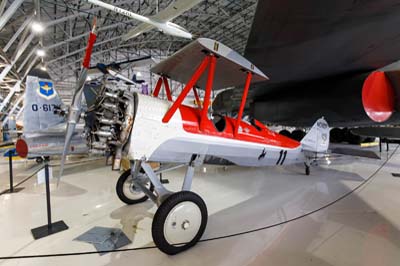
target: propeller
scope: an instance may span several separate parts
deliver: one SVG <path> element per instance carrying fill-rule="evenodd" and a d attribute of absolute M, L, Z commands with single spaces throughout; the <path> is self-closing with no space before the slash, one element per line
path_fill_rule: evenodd
<path fill-rule="evenodd" d="M 76 84 L 75 90 L 69 110 L 67 121 L 66 133 L 64 147 L 61 160 L 60 171 L 59 177 L 57 183 L 58 184 L 63 172 L 66 158 L 73 134 L 80 117 L 82 104 L 82 96 L 83 90 L 87 77 L 88 67 L 89 69 L 91 55 L 94 44 L 96 40 L 96 16 L 93 21 L 92 29 L 90 33 L 85 55 L 83 60 L 82 67 L 79 77 Z"/>

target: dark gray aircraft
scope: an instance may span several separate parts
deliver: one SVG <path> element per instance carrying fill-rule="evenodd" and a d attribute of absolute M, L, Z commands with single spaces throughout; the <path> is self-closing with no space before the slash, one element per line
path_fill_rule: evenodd
<path fill-rule="evenodd" d="M 382 122 L 382 124 L 400 124 L 400 115 L 396 112 L 399 108 L 400 102 L 395 103 L 395 98 L 400 96 L 400 64 L 395 62 L 400 59 L 400 1 L 394 0 L 376 1 L 372 0 L 360 1 L 339 0 L 333 1 L 303 0 L 294 1 L 282 0 L 259 1 L 244 56 L 270 76 L 270 81 L 252 86 L 247 113 L 259 120 L 274 124 L 308 128 L 318 117 L 324 116 L 331 126 L 367 126 Z M 220 93 L 214 103 L 214 110 L 237 109 L 240 99 L 236 99 L 242 89 L 238 88 Z"/>

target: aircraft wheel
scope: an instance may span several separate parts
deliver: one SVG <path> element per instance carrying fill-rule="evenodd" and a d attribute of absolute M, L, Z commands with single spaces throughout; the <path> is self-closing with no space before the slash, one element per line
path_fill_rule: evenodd
<path fill-rule="evenodd" d="M 120 200 L 129 205 L 140 203 L 145 201 L 149 198 L 148 197 L 139 187 L 135 186 L 132 180 L 131 175 L 131 170 L 129 169 L 123 173 L 119 178 L 116 185 L 116 191 L 118 196 Z M 150 191 L 154 191 L 154 187 L 150 180 L 147 184 L 147 189 L 148 187 Z"/>
<path fill-rule="evenodd" d="M 291 132 L 285 129 L 284 129 L 280 131 L 279 134 L 287 137 L 292 138 Z"/>
<path fill-rule="evenodd" d="M 35 159 L 37 164 L 39 164 L 43 163 L 43 158 L 41 157 L 36 157 L 36 159 Z"/>
<path fill-rule="evenodd" d="M 199 241 L 205 230 L 208 218 L 207 207 L 201 197 L 194 193 L 189 191 L 182 191 L 170 195 L 159 207 L 153 219 L 152 228 L 152 234 L 153 240 L 158 248 L 163 252 L 169 255 L 173 255 L 183 251 L 193 246 Z"/>

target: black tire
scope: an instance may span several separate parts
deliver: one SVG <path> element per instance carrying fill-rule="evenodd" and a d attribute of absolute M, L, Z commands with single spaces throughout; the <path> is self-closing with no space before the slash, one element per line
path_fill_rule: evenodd
<path fill-rule="evenodd" d="M 363 137 L 352 133 L 350 129 L 349 131 L 348 136 L 348 143 L 354 145 L 360 145 L 363 141 L 364 138 Z"/>
<path fill-rule="evenodd" d="M 206 204 L 204 202 L 201 197 L 194 193 L 189 191 L 183 191 L 172 194 L 168 197 L 159 207 L 154 216 L 152 224 L 152 234 L 153 240 L 157 247 L 163 252 L 169 255 L 174 255 L 188 249 L 193 246 L 199 241 L 205 230 L 207 224 L 208 216 Z M 201 223 L 196 235 L 194 236 L 192 240 L 186 243 L 181 243 L 171 244 L 168 242 L 164 233 L 164 227 L 167 218 L 169 214 L 174 208 L 174 207 L 183 202 L 191 202 L 197 205 L 201 213 Z"/>
<path fill-rule="evenodd" d="M 292 138 L 292 136 L 290 132 L 291 131 L 289 131 L 285 129 L 284 129 L 280 131 L 279 134 L 285 136 L 289 138 Z"/>
<path fill-rule="evenodd" d="M 332 128 L 330 131 L 330 142 L 335 143 L 339 143 L 343 142 L 343 141 L 345 137 L 345 130 L 343 130 L 339 128 Z"/>
<path fill-rule="evenodd" d="M 300 142 L 304 137 L 306 134 L 303 130 L 297 129 L 298 130 L 294 130 L 291 134 L 291 138 L 295 140 Z"/>
<path fill-rule="evenodd" d="M 36 159 L 35 159 L 37 164 L 39 164 L 43 163 L 43 158 L 41 157 L 36 157 Z"/>
<path fill-rule="evenodd" d="M 131 174 L 131 170 L 129 169 L 123 173 L 119 178 L 116 185 L 116 192 L 120 200 L 125 203 L 129 205 L 145 202 L 148 198 L 147 194 L 142 196 L 143 197 L 133 198 L 130 197 L 124 193 L 124 185 L 127 180 L 130 176 Z M 154 191 L 154 186 L 150 182 L 150 188 L 149 186 L 150 191 Z"/>

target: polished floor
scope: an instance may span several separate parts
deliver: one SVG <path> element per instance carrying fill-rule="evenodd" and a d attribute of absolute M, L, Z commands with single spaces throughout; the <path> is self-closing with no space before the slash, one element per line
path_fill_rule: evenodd
<path fill-rule="evenodd" d="M 202 196 L 208 206 L 209 218 L 208 226 L 201 242 L 193 248 L 175 256 L 167 256 L 154 247 L 151 238 L 151 221 L 156 209 L 150 201 L 134 206 L 125 206 L 115 195 L 115 184 L 119 174 L 104 165 L 104 159 L 69 165 L 58 187 L 52 184 L 52 201 L 53 221 L 64 220 L 70 228 L 66 231 L 34 241 L 29 229 L 46 224 L 44 184 L 38 184 L 35 175 L 21 184 L 24 189 L 16 194 L 0 194 L 0 265 L 247 265 L 400 265 L 400 179 L 392 176 L 392 172 L 400 172 L 400 148 L 392 144 L 389 152 L 383 152 L 380 160 L 344 155 L 333 155 L 328 158 L 319 160 L 319 166 L 312 167 L 310 176 L 304 175 L 304 167 L 300 165 L 280 167 L 252 168 L 206 166 L 197 170 L 192 190 Z M 95 226 L 121 228 L 132 241 L 124 250 L 101 255 L 94 253 L 95 249 L 92 245 L 72 240 Z M 17 184 L 38 169 L 34 163 L 19 162 L 15 164 Z M 176 191 L 181 185 L 183 170 L 177 170 L 164 174 L 170 181 L 168 188 Z M 0 166 L 0 191 L 8 187 L 8 161 L 2 160 Z M 34 255 L 34 258 L 21 258 Z"/>

